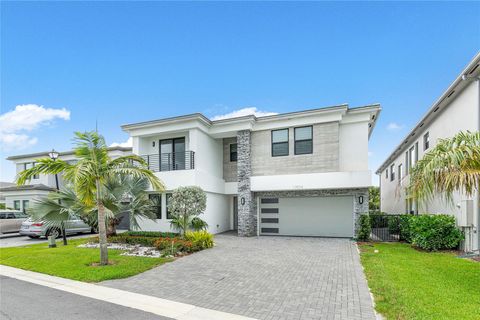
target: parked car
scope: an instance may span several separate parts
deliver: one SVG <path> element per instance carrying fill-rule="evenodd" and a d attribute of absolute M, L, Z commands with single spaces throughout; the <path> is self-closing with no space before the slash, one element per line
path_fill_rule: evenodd
<path fill-rule="evenodd" d="M 21 211 L 15 210 L 0 210 L 0 233 L 10 233 L 19 232 L 22 224 L 29 217 Z"/>
<path fill-rule="evenodd" d="M 25 235 L 31 238 L 35 238 L 53 236 L 57 238 L 61 236 L 61 230 L 57 227 L 48 227 L 46 223 L 42 222 L 34 221 L 30 218 L 21 224 L 20 234 Z M 77 217 L 73 216 L 65 222 L 65 230 L 67 235 L 72 234 L 82 233 L 86 233 L 95 232 L 92 228 L 82 220 Z"/>

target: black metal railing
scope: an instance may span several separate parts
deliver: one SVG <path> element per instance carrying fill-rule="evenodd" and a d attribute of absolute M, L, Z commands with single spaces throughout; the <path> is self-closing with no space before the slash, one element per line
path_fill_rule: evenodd
<path fill-rule="evenodd" d="M 400 241 L 400 215 L 386 214 L 370 214 L 371 236 L 371 240 L 376 241 Z"/>
<path fill-rule="evenodd" d="M 183 151 L 185 152 L 164 153 L 158 154 L 142 155 L 141 157 L 147 162 L 149 169 L 155 172 L 166 171 L 183 170 L 187 170 L 194 169 L 194 151 Z"/>

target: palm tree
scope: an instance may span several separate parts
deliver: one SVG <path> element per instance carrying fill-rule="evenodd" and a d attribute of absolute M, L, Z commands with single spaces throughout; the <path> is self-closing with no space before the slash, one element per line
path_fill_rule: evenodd
<path fill-rule="evenodd" d="M 164 187 L 161 181 L 148 168 L 144 160 L 140 157 L 136 155 L 123 156 L 112 160 L 108 155 L 108 150 L 104 138 L 96 132 L 75 132 L 75 145 L 74 152 L 78 161 L 73 164 L 59 159 L 55 161 L 51 159 L 47 158 L 38 159 L 35 166 L 20 173 L 17 179 L 17 185 L 23 185 L 35 175 L 40 174 L 55 174 L 62 173 L 65 180 L 73 185 L 74 189 L 76 195 L 85 206 L 90 207 L 95 206 L 98 210 L 98 225 L 100 249 L 100 265 L 108 265 L 108 256 L 106 230 L 106 212 L 102 192 L 108 179 L 114 176 L 129 176 L 139 178 L 146 178 L 149 182 L 154 190 L 163 191 Z"/>
<path fill-rule="evenodd" d="M 479 186 L 480 170 L 480 132 L 468 132 L 460 132 L 451 138 L 444 139 L 440 139 L 435 147 L 424 155 L 412 169 L 408 189 L 408 193 L 410 198 L 424 201 L 432 199 L 436 194 L 441 194 L 446 200 L 451 200 L 454 192 L 461 192 L 468 196 L 472 196 Z"/>

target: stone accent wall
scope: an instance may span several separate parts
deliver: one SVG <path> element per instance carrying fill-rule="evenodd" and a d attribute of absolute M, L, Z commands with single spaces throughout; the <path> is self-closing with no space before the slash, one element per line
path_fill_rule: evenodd
<path fill-rule="evenodd" d="M 236 143 L 238 138 L 234 137 L 232 138 L 224 138 L 223 141 L 223 179 L 227 182 L 236 182 L 237 180 L 237 162 L 231 162 L 230 159 L 230 144 Z"/>
<path fill-rule="evenodd" d="M 329 172 L 339 171 L 339 122 L 317 124 L 313 125 L 313 153 L 304 155 L 294 155 L 294 128 L 289 128 L 289 156 L 272 157 L 271 152 L 271 130 L 256 131 L 252 132 L 252 176 L 291 174 Z"/>
<path fill-rule="evenodd" d="M 362 213 L 368 212 L 368 207 L 369 197 L 368 188 L 356 188 L 352 189 L 338 189 L 316 190 L 307 190 L 285 191 L 277 191 L 255 192 L 255 200 L 259 197 L 272 197 L 276 198 L 295 197 L 311 197 L 334 196 L 343 196 L 350 195 L 354 196 L 354 200 L 352 205 L 352 209 L 354 214 L 355 236 L 357 235 L 358 230 L 359 218 Z M 359 198 L 361 195 L 363 198 L 363 202 L 361 205 L 359 202 Z"/>
<path fill-rule="evenodd" d="M 255 210 L 254 198 L 250 188 L 251 166 L 251 132 L 247 130 L 237 132 L 237 147 L 238 159 L 237 163 L 238 185 L 238 236 L 252 236 L 256 235 L 257 225 L 257 216 Z"/>

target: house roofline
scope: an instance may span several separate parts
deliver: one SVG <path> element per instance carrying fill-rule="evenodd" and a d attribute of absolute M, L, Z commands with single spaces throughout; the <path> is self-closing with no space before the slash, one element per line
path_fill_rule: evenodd
<path fill-rule="evenodd" d="M 399 153 L 404 153 L 410 137 L 415 135 L 417 131 L 421 130 L 421 128 L 425 123 L 433 121 L 443 109 L 439 110 L 444 103 L 448 107 L 451 101 L 459 95 L 472 79 L 478 78 L 480 74 L 480 52 L 478 52 L 457 77 L 433 104 L 417 124 L 409 132 L 401 141 L 399 145 L 395 148 L 393 150 L 387 158 L 375 172 L 378 175 L 396 158 Z"/>
<path fill-rule="evenodd" d="M 17 155 L 11 156 L 6 158 L 6 160 L 16 160 L 26 158 L 36 158 L 48 156 L 48 155 L 50 151 L 44 151 L 46 152 L 42 152 L 34 153 Z M 123 147 L 117 146 L 115 147 L 108 147 L 107 150 L 110 151 L 132 151 L 132 147 Z M 74 151 L 72 150 L 71 150 L 63 152 L 59 152 L 60 157 L 61 156 L 70 155 L 74 155 Z"/>
<path fill-rule="evenodd" d="M 342 110 L 345 112 L 350 112 L 355 113 L 370 108 L 376 112 L 376 115 L 381 110 L 380 105 L 376 103 L 376 104 L 367 105 L 353 108 L 349 108 L 347 104 L 343 104 L 325 107 L 304 110 L 284 113 L 266 116 L 258 117 L 254 115 L 248 115 L 216 120 L 211 120 L 202 114 L 200 113 L 196 113 L 173 117 L 165 118 L 142 122 L 122 125 L 122 130 L 127 131 L 144 127 L 154 126 L 194 120 L 199 120 L 209 127 L 218 124 L 231 124 L 245 121 L 258 122 L 278 120 L 300 116 L 305 116 L 310 114 L 325 113 Z M 370 127 L 373 129 L 374 124 Z M 376 123 L 376 116 L 374 120 Z"/>
<path fill-rule="evenodd" d="M 6 187 L 0 188 L 0 190 L 1 192 L 18 191 L 33 190 L 46 191 L 54 191 L 57 189 L 49 187 L 43 184 L 33 184 L 31 185 L 25 185 L 17 186 L 17 185 Z"/>

